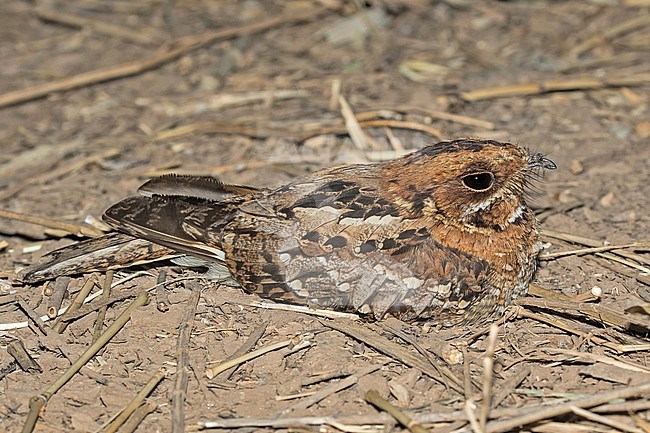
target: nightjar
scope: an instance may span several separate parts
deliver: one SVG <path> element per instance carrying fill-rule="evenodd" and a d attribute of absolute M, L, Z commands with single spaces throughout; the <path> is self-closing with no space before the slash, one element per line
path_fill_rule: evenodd
<path fill-rule="evenodd" d="M 382 163 L 336 167 L 312 173 L 274 190 L 224 184 L 210 177 L 166 176 L 151 180 L 140 188 L 141 195 L 128 198 L 107 209 L 103 220 L 128 236 L 114 234 L 112 239 L 86 241 L 86 250 L 93 242 L 118 243 L 136 238 L 153 242 L 142 247 L 164 254 L 173 251 L 191 256 L 190 264 L 206 262 L 230 277 L 246 291 L 279 301 L 371 315 L 378 319 L 388 314 L 406 320 L 427 320 L 444 326 L 483 322 L 502 314 L 514 298 L 524 295 L 535 270 L 541 246 L 536 218 L 524 199 L 526 185 L 544 169 L 556 169 L 555 164 L 540 153 L 531 154 L 517 145 L 489 140 L 461 139 L 434 144 L 401 158 Z M 43 265 L 25 275 L 25 281 L 38 281 Z"/>

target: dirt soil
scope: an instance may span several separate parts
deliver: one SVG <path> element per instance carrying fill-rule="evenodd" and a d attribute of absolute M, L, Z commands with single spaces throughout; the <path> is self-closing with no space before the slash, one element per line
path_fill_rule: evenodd
<path fill-rule="evenodd" d="M 648 1 L 358 1 L 114 1 L 78 0 L 73 2 L 5 0 L 0 6 L 0 210 L 94 228 L 106 207 L 131 194 L 149 177 L 170 172 L 212 175 L 232 183 L 274 187 L 321 167 L 386 159 L 444 138 L 475 136 L 514 142 L 548 155 L 558 166 L 530 195 L 544 228 L 614 245 L 647 241 L 650 226 L 649 5 Z M 130 322 L 46 403 L 35 429 L 40 432 L 95 432 L 117 415 L 161 368 L 165 373 L 140 410 L 144 420 L 128 420 L 142 432 L 195 430 L 202 421 L 223 421 L 225 429 L 317 431 L 402 429 L 394 419 L 365 400 L 369 389 L 435 432 L 506 431 L 566 432 L 650 431 L 649 288 L 647 243 L 622 250 L 543 259 L 535 283 L 556 299 L 532 298 L 499 327 L 491 358 L 485 329 L 442 330 L 390 320 L 378 324 L 343 321 L 357 331 L 337 332 L 328 320 L 300 312 L 251 307 L 258 297 L 200 279 L 200 298 L 193 312 L 192 284 L 178 278 L 200 274 L 166 262 L 116 271 L 114 292 L 123 298 L 109 305 L 104 324 L 109 325 L 140 292 L 155 285 L 161 269 L 167 270 L 167 312 L 154 301 L 134 311 Z M 0 216 L 0 431 L 17 432 L 26 423 L 30 398 L 44 392 L 91 345 L 97 312 L 73 320 L 61 335 L 44 325 L 47 337 L 26 316 L 25 309 L 46 316 L 53 284 L 29 286 L 14 281 L 18 272 L 48 252 L 82 239 L 46 222 L 36 224 Z M 209 380 L 203 371 L 231 357 L 254 332 L 263 332 L 253 349 L 292 341 Z M 364 149 L 347 135 L 337 96 L 343 96 L 359 120 L 378 120 L 378 126 L 364 128 L 371 141 Z M 481 414 L 485 359 L 493 359 L 492 403 L 487 430 L 478 420 Z M 23 370 L 9 353 L 18 340 L 40 367 Z M 586 247 L 548 234 L 544 254 Z M 562 409 L 513 425 L 502 423 L 545 406 Z M 608 398 L 575 409 L 569 402 L 620 391 L 628 400 Z M 91 275 L 74 275 L 64 307 Z M 109 71 L 108 80 L 78 73 Z M 588 299 L 594 287 L 602 289 L 602 299 Z M 91 274 L 103 285 L 105 272 Z M 176 48 L 177 55 L 155 61 Z M 502 93 L 474 92 L 493 87 Z"/>

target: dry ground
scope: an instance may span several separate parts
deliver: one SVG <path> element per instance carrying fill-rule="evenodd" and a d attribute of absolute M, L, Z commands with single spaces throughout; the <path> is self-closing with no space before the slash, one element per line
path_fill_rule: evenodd
<path fill-rule="evenodd" d="M 650 26 L 647 1 L 368 1 L 207 1 L 4 1 L 0 5 L 0 193 L 2 210 L 83 226 L 87 216 L 98 218 L 107 206 L 131 194 L 147 177 L 170 171 L 215 175 L 229 182 L 271 187 L 321 167 L 380 159 L 436 141 L 434 130 L 414 131 L 416 124 L 436 129 L 442 137 L 476 136 L 513 141 L 550 155 L 560 169 L 549 173 L 533 200 L 545 228 L 619 246 L 648 240 L 650 147 L 648 75 Z M 487 335 L 468 329 L 441 332 L 392 321 L 380 324 L 341 323 L 354 329 L 334 330 L 335 324 L 306 314 L 249 307 L 257 299 L 233 289 L 203 282 L 196 311 L 192 311 L 191 286 L 181 281 L 167 285 L 168 311 L 158 311 L 156 301 L 134 311 L 131 321 L 74 378 L 51 397 L 37 425 L 36 431 L 96 431 L 127 404 L 161 367 L 167 374 L 147 398 L 149 415 L 136 427 L 140 432 L 172 431 L 172 419 L 193 429 L 200 421 L 225 420 L 225 427 L 264 428 L 261 418 L 332 417 L 342 422 L 322 429 L 381 428 L 393 419 L 364 400 L 370 389 L 435 431 L 650 432 L 648 343 L 649 267 L 647 244 L 596 256 L 592 253 L 543 260 L 536 283 L 557 299 L 527 298 L 527 305 L 501 327 L 494 341 L 492 407 L 487 428 L 467 424 L 467 415 L 480 417 Z M 30 398 L 44 391 L 86 350 L 93 338 L 94 312 L 74 321 L 60 336 L 46 325 L 47 336 L 35 328 L 5 329 L 26 320 L 25 309 L 44 315 L 50 301 L 43 288 L 11 284 L 16 273 L 47 252 L 78 240 L 68 232 L 19 221 L 15 217 L 0 219 L 0 286 L 3 294 L 19 294 L 29 308 L 20 307 L 15 298 L 2 297 L 0 346 L 0 430 L 18 432 L 26 421 Z M 154 285 L 160 269 L 168 270 L 167 281 L 190 273 L 165 264 L 116 272 L 114 281 L 145 271 L 114 289 L 127 298 L 109 306 L 105 323 L 110 324 L 141 291 Z M 292 343 L 208 380 L 203 370 L 228 358 L 254 333 L 263 331 L 255 349 L 294 339 Z M 345 132 L 338 103 L 336 85 L 359 118 L 382 121 L 365 131 L 375 140 L 370 150 L 357 147 Z M 6 349 L 20 340 L 41 370 L 22 371 Z M 583 247 L 548 234 L 544 254 Z M 602 299 L 587 304 L 560 297 L 587 293 L 594 287 L 602 288 Z M 303 419 L 273 428 L 317 431 Z M 74 295 L 89 275 L 74 277 L 69 288 Z M 407 121 L 406 130 L 389 126 L 393 120 Z M 613 401 L 607 391 L 630 397 Z M 323 391 L 321 401 L 308 393 Z M 539 414 L 539 407 L 559 409 Z M 183 372 L 189 375 L 184 395 Z M 495 86 L 496 94 L 480 91 Z"/>

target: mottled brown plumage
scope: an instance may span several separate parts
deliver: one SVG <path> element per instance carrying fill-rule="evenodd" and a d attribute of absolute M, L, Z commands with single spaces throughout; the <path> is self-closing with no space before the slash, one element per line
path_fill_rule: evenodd
<path fill-rule="evenodd" d="M 555 165 L 540 154 L 530 154 L 516 145 L 492 141 L 464 139 L 435 144 L 399 159 L 379 164 L 342 166 L 313 173 L 272 191 L 226 185 L 210 179 L 179 177 L 154 180 L 146 184 L 146 195 L 128 198 L 108 209 L 104 217 L 110 225 L 137 238 L 143 238 L 173 250 L 224 265 L 241 288 L 268 298 L 299 304 L 371 314 L 377 319 L 389 314 L 407 320 L 428 320 L 445 325 L 485 321 L 501 313 L 514 298 L 525 294 L 536 266 L 540 245 L 537 221 L 524 200 L 524 189 L 530 176 L 542 169 L 553 169 Z"/>

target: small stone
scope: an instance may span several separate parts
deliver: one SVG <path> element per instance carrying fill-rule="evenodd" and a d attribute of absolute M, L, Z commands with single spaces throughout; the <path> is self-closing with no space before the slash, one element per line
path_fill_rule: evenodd
<path fill-rule="evenodd" d="M 601 205 L 605 207 L 609 207 L 611 206 L 614 199 L 614 193 L 610 191 L 602 197 L 599 201 Z"/>
<path fill-rule="evenodd" d="M 650 121 L 642 121 L 644 122 L 639 122 L 635 127 L 635 132 L 639 137 L 644 139 L 650 137 Z"/>
<path fill-rule="evenodd" d="M 570 170 L 572 174 L 577 175 L 583 173 L 584 169 L 582 162 L 579 160 L 575 159 L 571 162 L 570 166 Z"/>

